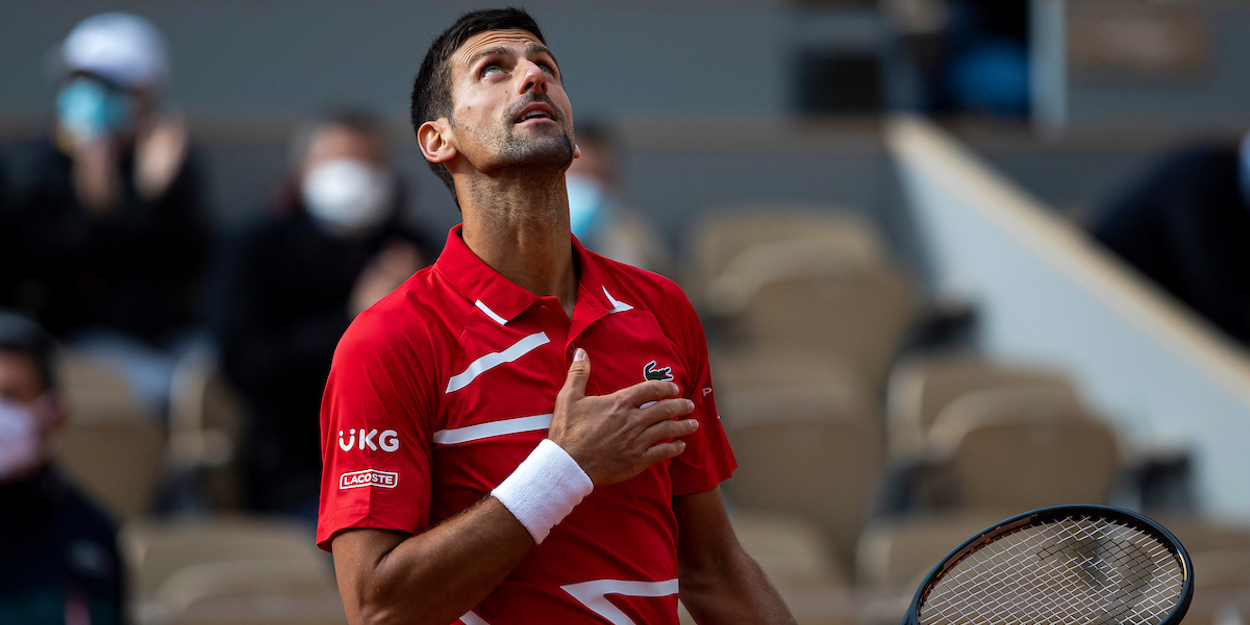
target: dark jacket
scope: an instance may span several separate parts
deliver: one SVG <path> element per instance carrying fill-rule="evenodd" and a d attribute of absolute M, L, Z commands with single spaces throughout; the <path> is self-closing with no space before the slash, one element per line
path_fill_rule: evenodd
<path fill-rule="evenodd" d="M 244 395 L 253 411 L 251 442 L 245 451 L 251 503 L 261 509 L 283 509 L 317 496 L 320 476 L 319 407 L 335 346 L 350 322 L 348 304 L 354 285 L 365 267 L 388 242 L 401 239 L 414 243 L 430 263 L 438 254 L 424 238 L 396 218 L 370 236 L 350 241 L 326 235 L 299 206 L 276 210 L 231 241 L 216 264 L 207 297 L 210 325 L 222 349 L 222 360 L 227 377 Z"/>
<path fill-rule="evenodd" d="M 46 467 L 31 476 L 16 482 L 0 484 L 0 534 L 6 537 L 0 544 L 0 623 L 20 623 L 24 625 L 63 625 L 68 611 L 76 607 L 87 612 L 93 625 L 121 625 L 124 605 L 122 564 L 116 548 L 116 527 L 104 512 L 77 489 L 55 468 Z"/>
<path fill-rule="evenodd" d="M 1206 143 L 1170 155 L 1131 188 L 1104 207 L 1092 229 L 1094 237 L 1239 342 L 1250 344 L 1250 210 L 1240 188 L 1238 146 Z"/>
<path fill-rule="evenodd" d="M 194 154 L 189 155 L 165 195 L 154 202 L 143 199 L 135 188 L 133 154 L 125 154 L 120 161 L 120 202 L 108 216 L 96 216 L 82 206 L 73 190 L 72 160 L 47 138 L 12 146 L 3 151 L 0 197 L 0 304 L 21 310 L 38 319 L 50 331 L 62 337 L 79 330 L 100 327 L 119 330 L 157 345 L 192 322 L 198 309 L 197 298 L 205 256 L 210 242 L 210 231 L 204 220 L 200 183 Z"/>

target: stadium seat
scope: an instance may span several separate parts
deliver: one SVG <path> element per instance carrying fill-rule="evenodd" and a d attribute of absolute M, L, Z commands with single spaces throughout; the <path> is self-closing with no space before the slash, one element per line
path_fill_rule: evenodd
<path fill-rule="evenodd" d="M 792 397 L 787 402 L 788 410 L 806 414 L 813 413 L 834 418 L 859 418 L 879 423 L 878 413 L 869 393 L 853 372 L 826 354 L 788 350 L 740 350 L 732 352 L 719 353 L 712 358 L 713 377 L 719 403 L 732 396 L 746 398 L 759 391 L 769 396 L 788 391 Z"/>
<path fill-rule="evenodd" d="M 855 544 L 871 503 L 879 477 L 884 454 L 880 425 L 869 420 L 823 412 L 804 402 L 804 397 L 791 391 L 761 389 L 756 391 L 722 397 L 719 405 L 728 437 L 740 465 L 733 479 L 725 483 L 726 492 L 737 509 L 803 515 L 820 524 L 827 533 L 835 554 L 844 565 L 853 562 Z"/>
<path fill-rule="evenodd" d="M 1228 625 L 1245 622 L 1250 616 L 1250 548 L 1205 551 L 1197 551 L 1186 546 L 1190 553 L 1194 570 L 1194 599 L 1184 620 L 1187 625 Z"/>
<path fill-rule="evenodd" d="M 1080 400 L 1075 381 L 1060 371 L 1037 366 L 1001 363 L 970 355 L 946 355 L 934 357 L 915 358 L 899 363 L 890 376 L 887 397 L 887 417 L 890 425 L 889 440 L 892 457 L 905 457 L 919 452 L 923 445 L 925 435 L 939 413 L 955 400 L 968 393 L 980 390 L 1022 388 L 1053 390 L 1059 402 L 1065 394 L 1073 403 Z"/>
<path fill-rule="evenodd" d="M 183 475 L 193 475 L 197 478 L 190 481 L 205 492 L 194 493 L 216 510 L 235 509 L 241 498 L 237 462 L 240 432 L 246 419 L 244 403 L 225 379 L 214 359 L 192 353 L 181 360 L 175 370 L 169 408 L 169 464 L 171 470 Z"/>
<path fill-rule="evenodd" d="M 949 552 L 973 534 L 1002 519 L 1001 515 L 991 512 L 969 510 L 937 515 L 929 515 L 877 521 L 869 524 L 861 535 L 857 548 L 856 569 L 856 580 L 865 590 L 889 594 L 904 594 L 909 600 L 924 576 Z"/>
<path fill-rule="evenodd" d="M 59 466 L 90 495 L 105 506 L 120 521 L 135 518 L 147 512 L 164 463 L 165 453 L 165 434 L 160 423 L 150 419 L 127 419 L 111 421 L 81 421 L 71 416 L 69 423 L 53 435 L 51 443 L 53 454 Z"/>
<path fill-rule="evenodd" d="M 818 242 L 818 246 L 842 258 L 864 263 L 875 262 L 884 256 L 883 246 L 875 227 L 862 216 L 833 208 L 776 204 L 759 204 L 717 211 L 698 221 L 690 231 L 686 248 L 691 251 L 688 264 L 687 289 L 701 294 L 720 276 L 739 254 L 755 246 L 776 243 L 788 244 L 808 240 Z"/>
<path fill-rule="evenodd" d="M 332 575 L 322 566 L 312 566 L 297 559 L 210 562 L 188 566 L 171 575 L 159 588 L 153 605 L 146 611 L 150 618 L 178 625 L 260 625 L 264 624 L 305 625 L 338 625 L 347 623 L 344 609 Z"/>
<path fill-rule="evenodd" d="M 809 518 L 793 515 L 757 512 L 735 512 L 731 518 L 737 539 L 744 549 L 760 566 L 770 581 L 778 588 L 803 588 L 844 587 L 850 584 L 849 575 L 833 557 L 828 538 L 822 527 Z"/>
<path fill-rule="evenodd" d="M 863 382 L 851 366 L 835 355 L 823 350 L 774 348 L 765 347 L 718 350 L 710 356 L 714 383 L 719 395 L 760 388 L 829 388 L 844 392 L 851 396 L 863 395 L 863 401 L 871 402 Z"/>
<path fill-rule="evenodd" d="M 776 273 L 747 280 L 750 284 L 732 310 L 732 316 L 736 321 L 732 328 L 740 341 L 750 345 L 780 348 L 825 350 L 848 363 L 876 396 L 882 391 L 886 374 L 914 318 L 917 304 L 910 280 L 899 270 L 887 264 L 867 267 L 822 268 L 815 271 L 779 269 Z"/>
<path fill-rule="evenodd" d="M 70 409 L 73 419 L 79 422 L 102 422 L 135 419 L 156 420 L 157 416 L 135 396 L 129 381 L 108 364 L 90 356 L 67 349 L 58 356 L 57 373 L 60 390 Z"/>
<path fill-rule="evenodd" d="M 215 563 L 236 563 L 240 570 L 255 564 L 259 567 L 282 568 L 305 571 L 302 577 L 296 576 L 291 587 L 306 588 L 308 579 L 330 579 L 329 560 L 315 545 L 312 532 L 302 525 L 289 521 L 243 517 L 199 518 L 168 520 L 142 519 L 125 524 L 119 535 L 119 546 L 130 577 L 129 587 L 139 615 L 150 614 L 154 619 L 172 609 L 162 601 L 162 593 L 166 593 L 164 601 L 175 598 L 174 607 L 191 605 L 198 596 L 188 598 L 188 591 L 182 590 L 189 582 L 177 580 L 198 575 L 216 579 L 214 571 L 233 570 L 226 566 L 195 569 L 190 568 Z M 213 582 L 214 586 L 228 589 L 228 575 L 220 582 Z M 185 570 L 203 570 L 207 573 L 180 573 Z"/>
<path fill-rule="evenodd" d="M 928 447 L 938 466 L 948 469 L 957 500 L 967 507 L 1016 511 L 1065 503 L 1105 503 L 1118 476 L 1121 456 L 1114 429 L 1079 410 L 1066 411 L 1038 404 L 1038 389 L 980 391 L 965 396 L 948 406 L 936 420 L 929 432 Z"/>
<path fill-rule="evenodd" d="M 1177 537 L 1190 553 L 1229 551 L 1250 551 L 1250 525 L 1216 521 L 1189 514 L 1152 514 L 1150 516 L 1165 527 Z"/>

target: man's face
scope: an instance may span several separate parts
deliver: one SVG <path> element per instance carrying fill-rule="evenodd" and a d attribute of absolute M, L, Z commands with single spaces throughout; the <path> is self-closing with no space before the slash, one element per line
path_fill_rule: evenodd
<path fill-rule="evenodd" d="M 519 167 L 567 167 L 573 158 L 571 105 L 563 88 L 560 72 L 553 55 L 533 34 L 523 30 L 496 30 L 477 34 L 469 39 L 451 56 L 452 126 L 457 150 L 478 170 L 488 173 L 494 170 Z"/>
<path fill-rule="evenodd" d="M 59 403 L 45 391 L 35 360 L 25 353 L 0 349 L 0 484 L 21 478 L 45 463 L 49 457 L 47 438 L 64 417 Z"/>
<path fill-rule="evenodd" d="M 42 382 L 36 365 L 33 358 L 26 354 L 20 352 L 7 350 L 0 350 L 0 399 L 5 399 L 24 404 L 29 404 L 39 399 L 43 392 Z"/>

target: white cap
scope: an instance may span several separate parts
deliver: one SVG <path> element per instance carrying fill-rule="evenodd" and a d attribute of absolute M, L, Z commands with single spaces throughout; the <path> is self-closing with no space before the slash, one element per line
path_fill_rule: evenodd
<path fill-rule="evenodd" d="M 114 12 L 92 16 L 78 24 L 62 43 L 62 59 L 66 72 L 83 71 L 98 75 L 126 87 L 138 87 L 154 85 L 164 81 L 167 75 L 168 63 L 165 42 L 161 34 L 151 22 L 139 16 Z"/>

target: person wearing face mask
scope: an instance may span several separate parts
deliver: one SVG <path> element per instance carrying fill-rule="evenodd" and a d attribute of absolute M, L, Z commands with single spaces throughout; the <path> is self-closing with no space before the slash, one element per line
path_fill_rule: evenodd
<path fill-rule="evenodd" d="M 66 623 L 88 623 L 94 625 L 120 625 L 123 600 L 121 563 L 115 546 L 116 527 L 102 510 L 79 491 L 55 466 L 48 449 L 48 438 L 67 416 L 58 396 L 54 374 L 54 342 L 34 320 L 0 309 L 0 534 L 7 538 L 0 542 L 0 623 L 20 623 L 24 625 L 60 625 Z"/>
<path fill-rule="evenodd" d="M 292 151 L 296 169 L 262 219 L 230 243 L 214 270 L 208 297 L 210 325 L 220 345 L 224 372 L 248 401 L 254 414 L 249 446 L 245 453 L 248 499 L 255 510 L 293 514 L 314 521 L 319 487 L 319 427 L 315 416 L 336 343 L 354 316 L 390 292 L 437 254 L 424 237 L 410 227 L 399 176 L 391 162 L 385 133 L 377 120 L 366 113 L 347 111 L 328 114 L 298 134 Z"/>
<path fill-rule="evenodd" d="M 111 361 L 129 378 L 137 394 L 159 410 L 167 397 L 176 347 L 196 322 L 197 298 L 210 231 L 204 219 L 199 172 L 181 116 L 164 106 L 161 95 L 169 73 L 164 40 L 153 25 L 141 17 L 122 13 L 106 13 L 87 18 L 71 31 L 58 48 L 59 71 L 54 120 L 46 137 L 5 147 L 0 156 L 6 187 L 0 206 L 0 304 L 25 311 L 70 345 Z"/>
<path fill-rule="evenodd" d="M 577 125 L 577 142 L 582 155 L 572 163 L 566 173 L 566 185 L 568 193 L 571 231 L 586 247 L 616 261 L 663 274 L 668 269 L 669 255 L 650 224 L 639 214 L 623 203 L 617 195 L 615 140 L 608 127 L 592 122 L 584 122 Z"/>

